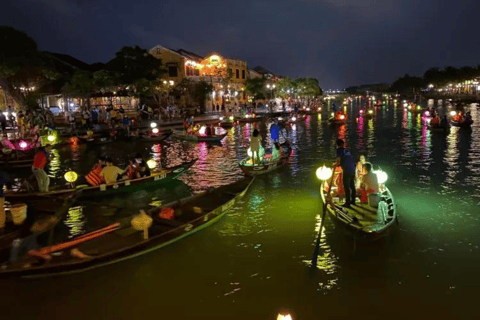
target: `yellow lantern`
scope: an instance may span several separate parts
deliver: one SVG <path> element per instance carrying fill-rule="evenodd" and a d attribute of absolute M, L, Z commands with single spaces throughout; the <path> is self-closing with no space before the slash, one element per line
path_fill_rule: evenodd
<path fill-rule="evenodd" d="M 325 166 L 321 166 L 323 167 L 318 168 L 316 172 L 317 178 L 323 181 L 325 181 L 329 179 L 332 175 L 333 171 L 332 169 Z"/>
<path fill-rule="evenodd" d="M 158 128 L 153 128 L 152 131 L 154 134 L 158 134 L 159 130 Z"/>
<path fill-rule="evenodd" d="M 150 169 L 154 169 L 156 166 L 156 162 L 152 159 L 151 159 L 147 161 L 147 165 Z"/>
<path fill-rule="evenodd" d="M 373 171 L 377 176 L 378 183 L 381 184 L 385 183 L 387 181 L 388 177 L 387 173 L 383 171 L 379 170 L 375 171 Z"/>
<path fill-rule="evenodd" d="M 131 226 L 132 224 L 133 229 L 140 231 L 144 231 L 144 240 L 148 239 L 148 228 L 150 228 L 152 224 L 153 220 L 150 216 L 146 214 L 144 210 L 141 210 L 139 215 L 135 216 L 131 221 Z"/>
<path fill-rule="evenodd" d="M 53 142 L 55 140 L 55 136 L 51 135 L 50 134 L 47 138 L 49 142 Z"/>
<path fill-rule="evenodd" d="M 451 111 L 450 113 L 450 117 L 451 115 L 452 117 L 456 115 L 456 111 Z"/>
<path fill-rule="evenodd" d="M 156 128 L 157 126 L 158 125 L 154 122 L 151 122 L 150 126 L 152 127 L 150 128 Z"/>
<path fill-rule="evenodd" d="M 65 173 L 64 177 L 66 181 L 71 183 L 75 182 L 78 178 L 78 174 L 76 172 L 72 171 L 69 171 Z"/>
<path fill-rule="evenodd" d="M 282 315 L 284 314 L 280 314 L 277 316 L 277 320 L 292 320 L 292 318 L 290 314 Z"/>

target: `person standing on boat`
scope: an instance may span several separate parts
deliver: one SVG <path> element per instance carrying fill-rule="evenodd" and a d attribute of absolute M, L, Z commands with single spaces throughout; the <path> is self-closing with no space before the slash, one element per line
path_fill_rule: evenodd
<path fill-rule="evenodd" d="M 5 222 L 6 218 L 4 207 L 4 199 L 5 201 L 4 194 L 4 187 L 9 188 L 13 187 L 12 186 L 11 182 L 6 172 L 2 171 L 0 171 L 0 234 L 5 226 Z"/>
<path fill-rule="evenodd" d="M 260 162 L 259 151 L 261 143 L 261 137 L 259 133 L 258 129 L 254 129 L 251 139 L 251 143 L 250 147 L 252 154 L 252 164 L 255 165 L 255 159 L 257 159 L 257 164 L 261 163 Z"/>
<path fill-rule="evenodd" d="M 355 161 L 350 150 L 350 149 L 344 147 L 344 142 L 341 138 L 336 141 L 337 146 L 337 150 L 336 167 L 339 166 L 342 168 L 342 174 L 343 186 L 345 190 L 345 203 L 343 207 L 349 208 L 353 205 L 355 205 L 356 194 L 355 183 L 355 172 L 356 168 Z"/>
<path fill-rule="evenodd" d="M 39 151 L 35 154 L 34 161 L 32 167 L 32 171 L 36 178 L 38 183 L 39 191 L 46 193 L 48 192 L 49 184 L 50 180 L 44 169 L 46 165 L 49 161 L 49 153 L 52 147 L 48 143 L 45 147 L 41 147 Z"/>

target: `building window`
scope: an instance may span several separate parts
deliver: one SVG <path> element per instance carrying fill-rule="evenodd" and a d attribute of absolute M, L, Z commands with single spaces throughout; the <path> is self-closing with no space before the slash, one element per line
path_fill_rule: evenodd
<path fill-rule="evenodd" d="M 177 66 L 169 66 L 168 69 L 169 73 L 169 77 L 177 77 L 178 75 Z"/>
<path fill-rule="evenodd" d="M 236 78 L 239 79 L 240 78 L 239 73 L 239 69 L 236 69 Z"/>
<path fill-rule="evenodd" d="M 245 70 L 242 70 L 242 79 L 245 79 Z"/>

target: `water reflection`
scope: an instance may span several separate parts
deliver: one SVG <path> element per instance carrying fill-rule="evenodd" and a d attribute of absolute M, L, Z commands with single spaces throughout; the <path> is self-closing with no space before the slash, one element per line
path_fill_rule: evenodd
<path fill-rule="evenodd" d="M 83 211 L 84 207 L 82 206 L 77 206 L 69 208 L 67 216 L 65 220 L 64 219 L 64 223 L 68 228 L 69 233 L 68 237 L 70 238 L 83 234 L 85 231 L 84 226 L 85 228 L 86 220 Z"/>

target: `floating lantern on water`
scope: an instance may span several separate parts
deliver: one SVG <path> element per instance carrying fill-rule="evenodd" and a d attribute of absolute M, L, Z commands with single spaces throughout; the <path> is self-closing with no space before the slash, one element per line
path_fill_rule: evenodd
<path fill-rule="evenodd" d="M 385 183 L 387 181 L 388 177 L 387 173 L 383 171 L 379 170 L 375 170 L 377 171 L 373 171 L 377 176 L 378 183 L 381 184 Z"/>
<path fill-rule="evenodd" d="M 159 133 L 159 129 L 157 128 L 153 128 L 152 131 L 154 134 L 158 134 Z"/>
<path fill-rule="evenodd" d="M 328 180 L 331 176 L 333 172 L 331 168 L 324 166 L 320 167 L 316 170 L 316 172 L 317 178 L 323 181 Z"/>
<path fill-rule="evenodd" d="M 47 138 L 47 139 L 49 142 L 53 142 L 55 140 L 55 136 L 53 135 L 49 135 Z"/>
<path fill-rule="evenodd" d="M 152 128 L 156 128 L 157 126 L 157 124 L 155 122 L 151 122 L 150 127 Z"/>
<path fill-rule="evenodd" d="M 19 144 L 20 148 L 22 149 L 26 149 L 28 147 L 28 143 L 24 141 L 21 141 Z"/>
<path fill-rule="evenodd" d="M 154 169 L 156 166 L 156 162 L 152 159 L 151 159 L 147 161 L 147 165 L 150 169 Z"/>
<path fill-rule="evenodd" d="M 75 182 L 78 178 L 78 174 L 76 172 L 72 171 L 69 171 L 65 173 L 64 177 L 66 181 L 71 183 Z"/>
<path fill-rule="evenodd" d="M 451 111 L 450 114 L 452 117 L 456 115 L 456 111 Z"/>
<path fill-rule="evenodd" d="M 345 116 L 344 115 L 340 115 L 340 120 L 344 120 L 345 118 Z"/>

